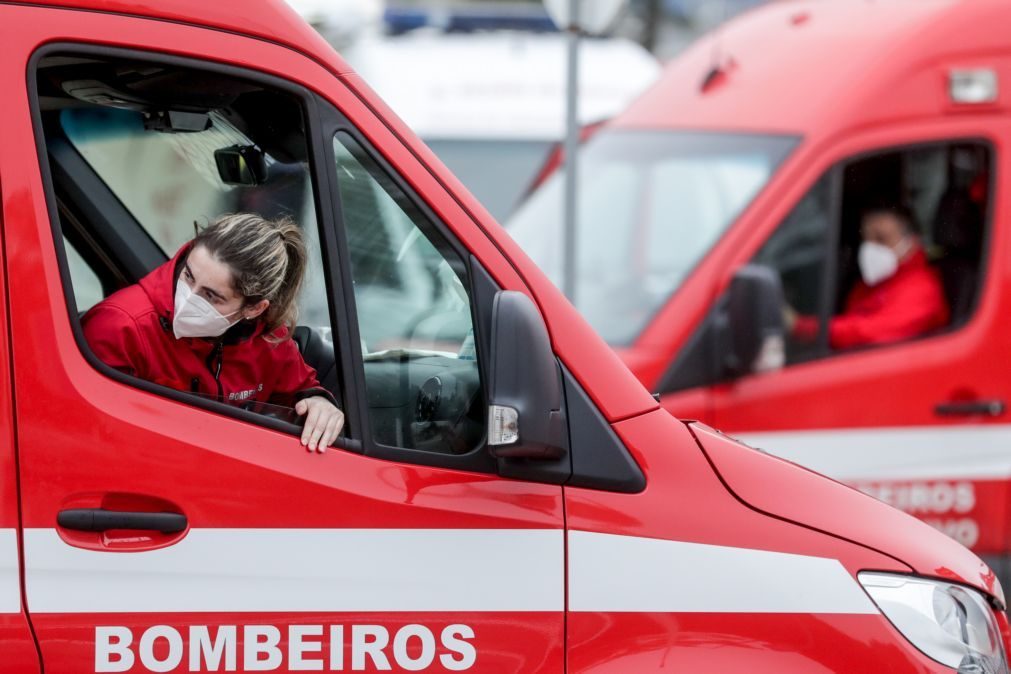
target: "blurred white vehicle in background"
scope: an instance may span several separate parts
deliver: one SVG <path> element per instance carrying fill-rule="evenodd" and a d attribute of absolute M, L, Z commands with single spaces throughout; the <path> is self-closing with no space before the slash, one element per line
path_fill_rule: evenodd
<path fill-rule="evenodd" d="M 284 0 L 295 10 L 329 42 L 340 50 L 369 34 L 380 34 L 383 29 L 384 0 Z"/>
<path fill-rule="evenodd" d="M 565 38 L 562 33 L 526 33 L 513 30 L 450 34 L 423 28 L 398 37 L 364 38 L 345 50 L 344 56 L 498 219 L 506 218 L 524 195 L 553 148 L 564 136 Z M 654 57 L 636 43 L 625 39 L 587 39 L 581 44 L 580 93 L 580 121 L 584 126 L 616 115 L 658 78 L 660 66 Z"/>

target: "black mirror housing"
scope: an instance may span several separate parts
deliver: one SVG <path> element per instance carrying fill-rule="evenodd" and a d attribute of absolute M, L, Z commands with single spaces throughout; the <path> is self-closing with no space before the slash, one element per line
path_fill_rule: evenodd
<path fill-rule="evenodd" d="M 726 375 L 739 376 L 751 373 L 756 360 L 769 339 L 785 339 L 782 314 L 785 301 L 781 280 L 777 272 L 769 267 L 758 265 L 746 265 L 737 271 L 732 280 L 727 294 L 725 312 L 726 318 L 720 352 L 724 354 L 723 365 Z"/>
<path fill-rule="evenodd" d="M 254 146 L 244 145 L 235 145 L 215 150 L 214 156 L 219 176 L 223 183 L 227 185 L 240 185 L 253 186 L 265 183 L 267 178 L 267 167 L 264 153 Z"/>
<path fill-rule="evenodd" d="M 555 459 L 565 454 L 568 443 L 561 379 L 561 370 L 552 349 L 548 332 L 540 312 L 532 300 L 524 294 L 516 291 L 499 291 L 495 296 L 492 312 L 491 361 L 489 392 L 489 410 L 488 447 L 491 454 L 499 458 Z"/>

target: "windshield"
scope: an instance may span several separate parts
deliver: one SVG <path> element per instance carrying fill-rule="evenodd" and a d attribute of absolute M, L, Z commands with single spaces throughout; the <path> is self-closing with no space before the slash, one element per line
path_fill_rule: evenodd
<path fill-rule="evenodd" d="M 426 139 L 427 144 L 446 165 L 466 186 L 497 220 L 502 221 L 510 215 L 546 160 L 554 144 L 551 140 L 476 139 Z"/>
<path fill-rule="evenodd" d="M 582 148 L 580 153 L 577 219 L 575 305 L 601 335 L 614 347 L 632 343 L 653 315 L 761 189 L 797 141 L 792 137 L 687 132 L 603 130 Z M 560 170 L 522 205 L 508 223 L 509 232 L 553 282 L 562 285 L 563 176 Z"/>

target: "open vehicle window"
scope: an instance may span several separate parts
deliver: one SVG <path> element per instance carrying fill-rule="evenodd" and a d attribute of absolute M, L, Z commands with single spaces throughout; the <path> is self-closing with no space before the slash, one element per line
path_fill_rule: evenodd
<path fill-rule="evenodd" d="M 900 335 L 876 334 L 873 325 L 860 346 L 882 344 L 929 335 L 964 324 L 972 316 L 983 281 L 988 222 L 993 197 L 991 193 L 992 153 L 989 144 L 969 140 L 927 144 L 877 153 L 848 163 L 844 172 L 838 243 L 838 267 L 832 316 L 843 316 L 852 313 L 861 280 L 859 255 L 868 213 L 876 209 L 902 207 L 911 219 L 912 236 L 926 263 L 925 277 L 937 279 L 936 305 L 944 307 L 947 318 L 935 326 L 913 325 Z M 836 342 L 835 350 L 845 350 L 849 345 Z"/>
<path fill-rule="evenodd" d="M 160 62 L 65 54 L 41 59 L 37 73 L 39 110 L 69 273 L 72 320 L 117 290 L 140 287 L 156 306 L 165 307 L 160 338 L 172 339 L 173 292 L 182 266 L 166 264 L 195 234 L 195 230 L 228 213 L 251 213 L 267 219 L 290 218 L 298 225 L 307 247 L 307 265 L 293 341 L 263 353 L 285 353 L 315 369 L 320 384 L 340 403 L 341 389 L 337 371 L 310 160 L 309 138 L 302 94 L 255 81 Z M 208 371 L 184 380 L 178 373 L 135 372 L 90 354 L 95 362 L 182 393 L 195 401 L 211 400 L 281 421 L 294 421 L 291 411 L 300 394 L 283 377 L 295 366 L 251 368 L 246 363 L 229 360 L 244 340 L 263 340 L 264 336 L 241 334 L 239 323 L 219 338 L 194 338 L 198 360 Z M 170 270 L 158 287 L 133 285 L 160 267 Z M 117 308 L 131 305 L 128 295 L 118 295 Z M 298 375 L 298 388 L 312 377 Z M 206 360 L 201 349 L 213 344 Z"/>
<path fill-rule="evenodd" d="M 222 113 L 209 113 L 210 127 L 201 131 L 168 133 L 150 128 L 142 112 L 112 108 L 70 108 L 60 112 L 59 121 L 65 137 L 119 202 L 129 211 L 142 231 L 151 238 L 167 259 L 194 236 L 196 227 L 206 224 L 222 213 L 250 211 L 271 219 L 288 214 L 301 225 L 313 258 L 319 260 L 319 238 L 308 166 L 304 161 L 282 161 L 267 153 L 265 157 L 269 179 L 259 186 L 227 185 L 219 174 L 215 160 L 215 150 L 237 146 L 255 146 L 254 142 L 244 134 Z M 303 321 L 315 328 L 329 328 L 326 298 L 320 264 L 309 265 L 300 305 Z M 285 150 L 275 150 L 286 159 Z"/>
<path fill-rule="evenodd" d="M 987 144 L 959 141 L 883 151 L 845 162 L 828 171 L 807 193 L 759 251 L 750 264 L 771 269 L 782 281 L 785 304 L 798 316 L 792 330 L 785 324 L 786 365 L 925 338 L 958 328 L 971 318 L 983 280 L 987 218 L 990 207 L 991 152 Z M 879 225 L 895 235 L 886 275 L 877 279 L 870 277 L 860 248 L 875 242 Z M 884 214 L 885 223 L 876 225 L 869 220 Z M 838 195 L 832 188 L 833 179 L 839 181 Z M 722 311 L 722 302 L 713 311 Z"/>
<path fill-rule="evenodd" d="M 484 408 L 475 341 L 467 270 L 463 259 L 448 245 L 425 215 L 351 135 L 339 131 L 333 142 L 344 227 L 347 241 L 362 350 L 372 436 L 376 442 L 388 446 L 460 455 L 474 449 L 483 441 L 485 430 Z"/>

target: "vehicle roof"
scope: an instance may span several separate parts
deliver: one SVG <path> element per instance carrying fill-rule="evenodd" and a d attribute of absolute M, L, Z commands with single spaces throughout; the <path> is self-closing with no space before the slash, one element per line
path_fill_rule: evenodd
<path fill-rule="evenodd" d="M 283 44 L 312 57 L 329 67 L 336 63 L 338 74 L 352 70 L 333 48 L 315 31 L 283 0 L 217 0 L 213 1 L 201 0 L 29 0 L 27 4 L 42 5 L 147 17 L 237 32 Z"/>
<path fill-rule="evenodd" d="M 875 3 L 850 0 L 800 0 L 772 3 L 745 13 L 700 40 L 668 65 L 659 81 L 614 122 L 617 126 L 719 129 L 812 135 L 870 122 L 935 115 L 956 109 L 948 100 L 948 72 L 951 68 L 992 67 L 1004 81 L 998 103 L 986 109 L 1006 109 L 1011 78 L 1011 3 L 1006 0 L 884 0 Z M 723 64 L 722 73 L 707 87 L 701 86 L 715 63 Z"/>
<path fill-rule="evenodd" d="M 346 59 L 398 113 L 418 135 L 426 139 L 445 138 L 488 138 L 522 140 L 558 140 L 564 135 L 566 55 L 566 35 L 559 33 L 530 33 L 504 31 L 463 34 L 417 31 L 399 37 L 363 40 L 343 50 Z M 659 77 L 661 66 L 651 54 L 636 43 L 622 38 L 584 40 L 581 44 L 580 91 L 580 123 L 587 124 L 608 119 L 619 113 Z"/>

